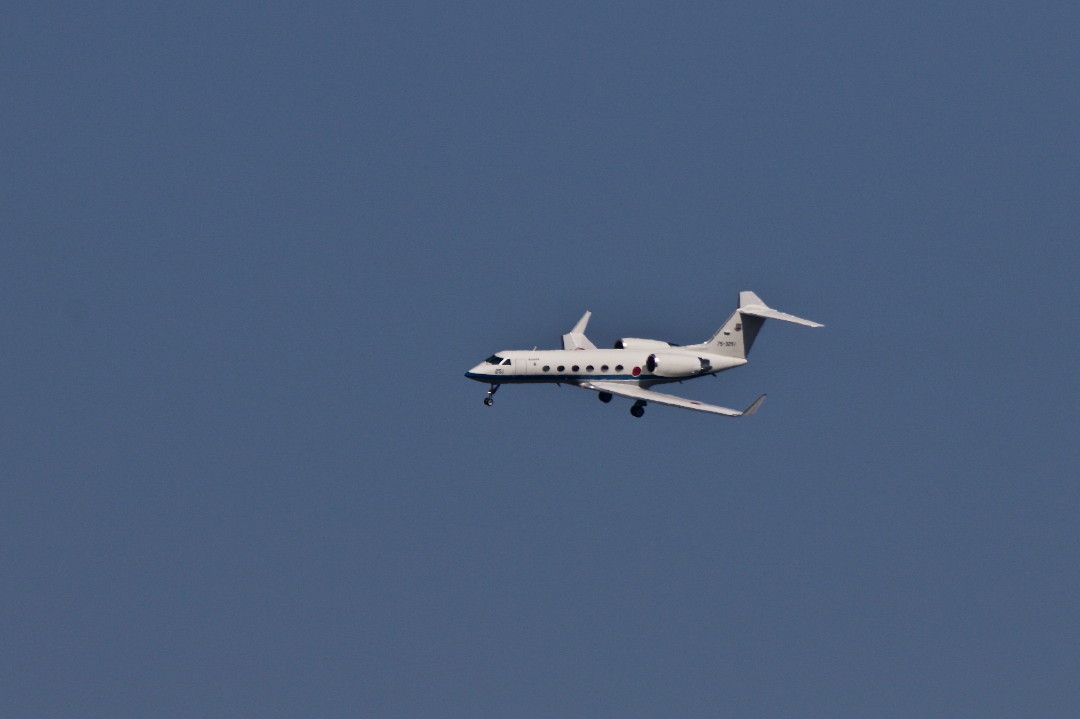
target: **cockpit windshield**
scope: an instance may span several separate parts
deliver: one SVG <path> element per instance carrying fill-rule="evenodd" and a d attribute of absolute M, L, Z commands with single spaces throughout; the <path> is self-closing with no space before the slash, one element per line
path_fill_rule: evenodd
<path fill-rule="evenodd" d="M 495 354 L 486 359 L 485 362 L 489 364 L 498 365 L 503 362 L 503 358 Z"/>

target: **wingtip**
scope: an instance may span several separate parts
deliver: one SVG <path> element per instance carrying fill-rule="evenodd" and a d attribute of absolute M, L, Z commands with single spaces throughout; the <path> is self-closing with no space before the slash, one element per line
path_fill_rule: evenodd
<path fill-rule="evenodd" d="M 766 396 L 765 394 L 762 394 L 741 414 L 745 416 L 751 415 L 757 412 L 764 400 Z"/>

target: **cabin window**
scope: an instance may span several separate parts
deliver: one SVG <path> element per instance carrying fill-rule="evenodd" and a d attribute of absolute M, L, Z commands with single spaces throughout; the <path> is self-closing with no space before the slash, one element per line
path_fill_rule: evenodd
<path fill-rule="evenodd" d="M 601 370 L 606 372 L 609 368 L 607 364 L 601 366 Z"/>
<path fill-rule="evenodd" d="M 586 368 L 586 370 L 590 372 L 594 371 L 594 366 L 590 365 L 589 364 Z"/>
<path fill-rule="evenodd" d="M 580 368 L 579 367 L 578 365 L 575 365 L 571 367 L 573 372 L 578 372 Z"/>
<path fill-rule="evenodd" d="M 561 365 L 557 367 L 557 369 L 559 372 L 563 372 L 565 370 L 565 366 L 561 366 Z"/>
<path fill-rule="evenodd" d="M 546 372 L 550 371 L 551 367 L 546 365 L 543 367 L 543 371 Z"/>
<path fill-rule="evenodd" d="M 618 365 L 616 365 L 615 369 L 620 372 L 624 369 L 622 365 L 620 364 Z"/>

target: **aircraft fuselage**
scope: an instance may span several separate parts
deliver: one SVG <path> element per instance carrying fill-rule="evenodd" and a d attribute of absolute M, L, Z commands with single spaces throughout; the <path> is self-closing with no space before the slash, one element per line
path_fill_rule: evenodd
<path fill-rule="evenodd" d="M 747 360 L 681 348 L 672 347 L 659 352 L 623 349 L 559 350 L 511 350 L 498 352 L 487 360 L 470 369 L 465 376 L 476 381 L 494 384 L 511 383 L 574 383 L 599 380 L 632 382 L 641 386 L 674 382 L 718 372 L 745 364 Z"/>

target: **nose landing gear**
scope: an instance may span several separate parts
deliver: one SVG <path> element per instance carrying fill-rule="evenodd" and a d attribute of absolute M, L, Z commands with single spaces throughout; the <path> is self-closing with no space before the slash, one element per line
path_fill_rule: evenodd
<path fill-rule="evenodd" d="M 500 384 L 492 383 L 488 391 L 486 396 L 483 401 L 484 405 L 489 407 L 493 405 L 493 396 L 498 389 L 501 385 Z"/>

